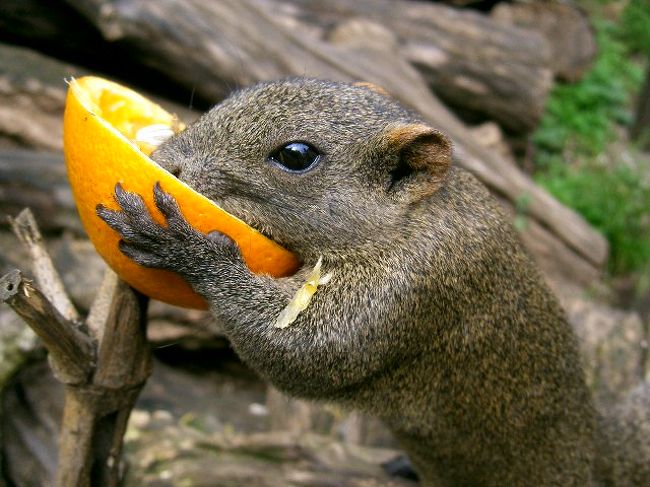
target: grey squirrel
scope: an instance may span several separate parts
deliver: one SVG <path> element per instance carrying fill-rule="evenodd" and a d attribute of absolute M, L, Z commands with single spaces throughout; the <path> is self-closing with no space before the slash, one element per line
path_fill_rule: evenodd
<path fill-rule="evenodd" d="M 181 275 L 204 297 L 242 359 L 281 390 L 298 397 L 332 401 L 376 415 L 387 424 L 408 453 L 424 485 L 518 486 L 523 485 L 650 485 L 650 465 L 640 462 L 628 472 L 600 451 L 610 447 L 585 383 L 576 338 L 558 303 L 547 288 L 494 199 L 470 173 L 452 166 L 452 146 L 446 137 L 381 92 L 366 86 L 298 78 L 259 84 L 235 93 L 157 149 L 153 159 L 189 185 L 298 255 L 304 264 L 296 275 L 279 279 L 250 273 L 233 241 L 221 233 L 199 234 L 187 224 L 174 199 L 157 184 L 154 189 L 155 202 L 168 221 L 166 227 L 154 223 L 139 196 L 115 187 L 121 212 L 98 207 L 98 215 L 122 236 L 121 251 L 141 265 L 171 270 Z M 324 271 L 333 273 L 330 283 L 319 288 L 310 304 L 286 330 L 273 325 L 320 256 Z"/>

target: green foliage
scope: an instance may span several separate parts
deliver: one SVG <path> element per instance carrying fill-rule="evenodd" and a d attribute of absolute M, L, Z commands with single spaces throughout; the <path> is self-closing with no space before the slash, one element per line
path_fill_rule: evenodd
<path fill-rule="evenodd" d="M 630 0 L 623 12 L 621 20 L 622 30 L 622 37 L 629 47 L 634 51 L 643 53 L 650 59 L 650 2 L 647 0 Z"/>
<path fill-rule="evenodd" d="M 565 204 L 574 208 L 605 235 L 610 244 L 610 271 L 615 274 L 637 270 L 650 269 L 650 183 L 644 175 L 650 168 L 632 167 L 620 164 L 611 169 L 593 162 L 577 167 L 573 167 L 558 163 L 553 163 L 547 171 L 536 179 L 561 201 Z"/>
<path fill-rule="evenodd" d="M 634 61 L 632 53 L 650 54 L 650 2 L 646 0 L 629 0 L 618 23 L 600 20 L 594 22 L 599 50 L 599 54 L 592 68 L 581 81 L 572 85 L 557 85 L 550 95 L 545 114 L 533 138 L 536 148 L 536 180 L 562 202 L 575 209 L 606 236 L 610 244 L 610 271 L 615 274 L 637 271 L 650 272 L 650 184 L 648 178 L 650 163 L 623 164 L 619 159 L 601 155 L 621 132 L 617 127 L 629 125 L 633 118 L 632 99 L 641 85 L 643 74 L 642 66 Z"/>
<path fill-rule="evenodd" d="M 530 203 L 531 197 L 530 193 L 526 192 L 520 195 L 517 199 L 515 203 L 516 215 L 513 223 L 515 228 L 519 231 L 523 231 L 527 228 L 528 222 L 527 216 Z"/>
<path fill-rule="evenodd" d="M 631 124 L 632 116 L 629 107 L 631 95 L 640 85 L 642 78 L 642 69 L 627 57 L 628 47 L 620 38 L 618 26 L 610 22 L 601 21 L 595 23 L 598 44 L 600 52 L 593 67 L 582 80 L 573 85 L 559 84 L 554 88 L 547 103 L 546 112 L 533 138 L 537 151 L 537 166 L 545 167 L 558 156 L 567 152 L 590 155 L 597 155 L 613 139 L 615 132 L 612 128 L 617 124 Z"/>

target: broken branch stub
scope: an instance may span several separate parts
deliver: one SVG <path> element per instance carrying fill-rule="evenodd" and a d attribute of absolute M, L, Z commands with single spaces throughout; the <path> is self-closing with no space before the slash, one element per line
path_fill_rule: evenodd
<path fill-rule="evenodd" d="M 64 289 L 63 282 L 55 268 L 46 248 L 32 212 L 29 208 L 25 208 L 14 218 L 9 217 L 10 224 L 14 233 L 23 244 L 28 251 L 32 260 L 32 267 L 37 283 L 47 298 L 63 317 L 68 320 L 77 321 L 81 318 Z"/>
<path fill-rule="evenodd" d="M 50 362 L 57 378 L 62 382 L 68 384 L 77 384 L 86 381 L 94 365 L 94 347 L 90 337 L 78 330 L 74 324 L 63 317 L 38 288 L 34 287 L 29 279 L 24 278 L 19 270 L 15 270 L 0 278 L 0 300 L 7 303 L 34 331 L 42 340 L 50 355 Z"/>

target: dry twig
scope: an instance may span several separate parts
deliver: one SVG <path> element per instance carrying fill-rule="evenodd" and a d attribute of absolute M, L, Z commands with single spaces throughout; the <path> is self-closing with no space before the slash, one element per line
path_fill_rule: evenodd
<path fill-rule="evenodd" d="M 146 339 L 146 298 L 136 293 L 109 271 L 95 301 L 89 323 L 82 323 L 45 248 L 31 212 L 25 209 L 12 223 L 13 230 L 29 251 L 32 258 L 32 269 L 38 285 L 27 279 L 17 269 L 0 278 L 0 302 L 6 302 L 39 335 L 48 351 L 51 365 L 56 377 L 65 384 L 65 405 L 59 445 L 59 461 L 56 486 L 116 486 L 120 479 L 120 459 L 123 437 L 130 412 L 140 391 L 151 372 L 151 355 Z"/>

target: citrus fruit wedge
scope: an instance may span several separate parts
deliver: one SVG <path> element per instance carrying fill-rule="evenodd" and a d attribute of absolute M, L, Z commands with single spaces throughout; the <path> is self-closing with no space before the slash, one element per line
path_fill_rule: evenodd
<path fill-rule="evenodd" d="M 70 81 L 64 116 L 64 151 L 69 181 L 81 220 L 85 230 L 98 252 L 115 272 L 131 286 L 152 298 L 183 307 L 205 309 L 208 305 L 180 276 L 167 271 L 142 267 L 123 255 L 118 249 L 119 235 L 104 223 L 96 214 L 96 206 L 100 203 L 111 209 L 119 209 L 113 197 L 115 185 L 120 182 L 125 190 L 140 194 L 155 220 L 163 225 L 164 219 L 153 202 L 153 186 L 158 181 L 164 190 L 175 197 L 186 220 L 197 230 L 204 233 L 217 230 L 227 235 L 237 242 L 245 262 L 253 272 L 280 277 L 294 273 L 299 263 L 296 256 L 224 210 L 156 164 L 148 155 L 153 149 L 146 141 L 139 143 L 134 142 L 137 134 L 150 128 L 155 132 L 161 127 L 179 131 L 184 127 L 173 115 L 128 88 L 101 78 L 89 76 Z"/>

